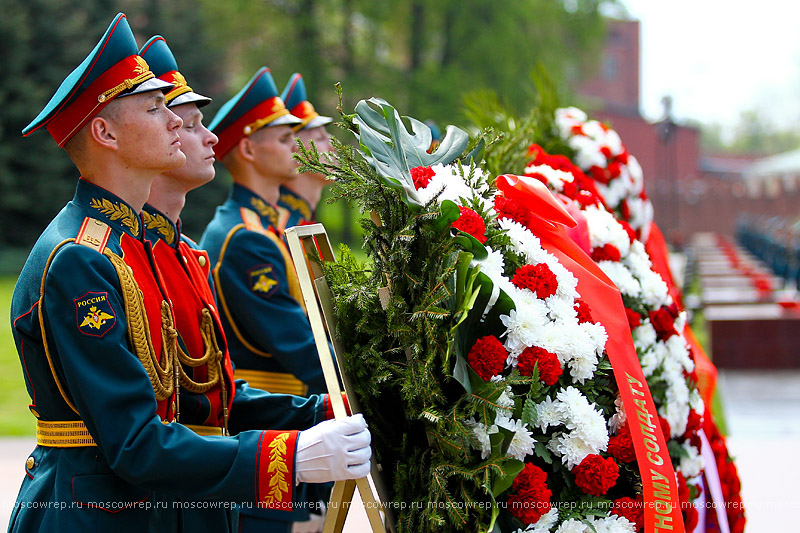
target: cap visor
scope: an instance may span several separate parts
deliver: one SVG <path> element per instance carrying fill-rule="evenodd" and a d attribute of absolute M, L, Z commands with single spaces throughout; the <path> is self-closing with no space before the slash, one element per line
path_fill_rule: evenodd
<path fill-rule="evenodd" d="M 293 125 L 300 124 L 301 120 L 291 114 L 287 113 L 287 114 L 281 116 L 277 118 L 273 121 L 266 125 L 266 127 L 276 126 L 283 125 Z"/>
<path fill-rule="evenodd" d="M 138 85 L 132 89 L 117 96 L 119 98 L 132 95 L 156 90 L 160 90 L 163 92 L 167 92 L 172 89 L 174 85 L 157 78 L 151 78 Z"/>
<path fill-rule="evenodd" d="M 307 130 L 329 124 L 334 120 L 330 117 L 318 116 L 314 117 L 307 125 L 300 129 Z"/>
<path fill-rule="evenodd" d="M 203 107 L 211 102 L 211 98 L 210 98 L 191 91 L 180 95 L 170 101 L 167 107 L 171 108 L 180 105 L 194 103 L 199 107 Z"/>

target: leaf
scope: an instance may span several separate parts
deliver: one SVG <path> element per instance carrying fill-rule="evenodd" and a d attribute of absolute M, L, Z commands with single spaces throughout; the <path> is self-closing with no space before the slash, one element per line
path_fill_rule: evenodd
<path fill-rule="evenodd" d="M 535 427 L 538 421 L 538 414 L 536 408 L 536 404 L 530 397 L 525 399 L 523 407 L 521 421 L 527 425 L 532 428 Z"/>
<path fill-rule="evenodd" d="M 551 452 L 540 442 L 537 441 L 535 444 L 535 454 L 548 464 L 553 464 L 553 460 Z"/>
<path fill-rule="evenodd" d="M 461 216 L 460 210 L 459 206 L 450 200 L 445 200 L 440 204 L 439 213 L 440 213 L 433 223 L 433 228 L 437 231 L 441 232 L 447 228 Z"/>
<path fill-rule="evenodd" d="M 524 462 L 516 459 L 510 459 L 501 464 L 501 468 L 505 473 L 504 475 L 495 477 L 492 489 L 492 496 L 497 497 L 511 487 L 515 478 L 524 468 Z"/>
<path fill-rule="evenodd" d="M 411 168 L 422 166 L 428 167 L 437 164 L 450 164 L 462 154 L 468 143 L 468 134 L 455 126 L 448 126 L 444 137 L 436 150 L 432 154 L 428 153 L 432 138 L 431 130 L 427 125 L 411 117 L 406 117 L 411 127 L 411 133 L 407 130 L 399 114 L 387 101 L 377 98 L 362 100 L 355 107 L 356 114 L 354 121 L 359 127 L 358 139 L 364 158 L 372 165 L 388 186 L 400 189 L 404 200 L 410 207 L 418 209 L 422 206 L 410 173 Z"/>

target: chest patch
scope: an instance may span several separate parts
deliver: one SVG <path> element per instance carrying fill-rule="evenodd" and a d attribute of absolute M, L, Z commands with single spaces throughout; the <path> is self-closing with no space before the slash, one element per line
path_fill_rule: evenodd
<path fill-rule="evenodd" d="M 116 315 L 109 301 L 107 292 L 88 292 L 81 297 L 74 300 L 76 308 L 76 323 L 79 330 L 84 334 L 89 336 L 102 337 L 113 328 L 116 322 Z"/>
<path fill-rule="evenodd" d="M 249 271 L 250 285 L 252 291 L 258 295 L 265 298 L 269 297 L 276 292 L 279 287 L 279 282 L 277 278 L 277 274 L 272 264 L 264 264 L 253 268 Z"/>

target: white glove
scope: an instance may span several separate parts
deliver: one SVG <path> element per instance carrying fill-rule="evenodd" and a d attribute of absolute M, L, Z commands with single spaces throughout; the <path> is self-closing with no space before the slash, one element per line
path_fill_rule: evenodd
<path fill-rule="evenodd" d="M 363 478 L 370 472 L 371 436 L 362 415 L 358 414 L 341 420 L 328 420 L 299 433 L 297 440 L 297 450 L 295 458 L 296 482 L 318 483 Z"/>

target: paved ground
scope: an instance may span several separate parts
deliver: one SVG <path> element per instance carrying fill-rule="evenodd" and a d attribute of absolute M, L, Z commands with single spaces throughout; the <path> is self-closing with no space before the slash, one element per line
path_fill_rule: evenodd
<path fill-rule="evenodd" d="M 760 533 L 798 530 L 796 522 L 800 509 L 796 484 L 800 476 L 800 461 L 797 456 L 800 451 L 800 371 L 761 372 L 755 371 L 721 371 L 719 383 L 725 403 L 730 434 L 729 447 L 736 459 L 742 481 L 742 487 L 748 522 L 747 533 Z M 2 438 L 0 444 L 0 531 L 7 523 L 19 485 L 24 475 L 23 465 L 33 445 L 32 439 Z M 344 531 L 359 532 L 368 530 L 363 512 L 353 508 Z"/>

